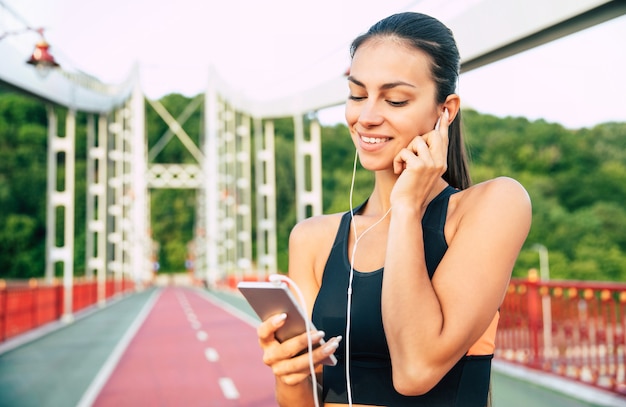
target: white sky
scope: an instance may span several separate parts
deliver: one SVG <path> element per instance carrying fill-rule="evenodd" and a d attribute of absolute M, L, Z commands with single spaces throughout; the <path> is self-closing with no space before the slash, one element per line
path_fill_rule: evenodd
<path fill-rule="evenodd" d="M 307 88 L 342 73 L 349 66 L 348 47 L 351 40 L 378 20 L 392 13 L 409 9 L 419 11 L 419 1 L 411 0 L 181 0 L 165 2 L 154 0 L 0 0 L 34 27 L 44 27 L 51 52 L 66 69 L 79 69 L 105 82 L 118 83 L 126 78 L 135 62 L 139 63 L 144 91 L 150 98 L 177 91 L 190 96 L 203 91 L 207 81 L 209 65 L 214 65 L 224 80 L 242 92 L 261 98 Z M 607 121 L 626 121 L 626 79 L 623 73 L 626 66 L 626 15 L 608 22 L 463 75 L 460 80 L 459 92 L 465 105 L 482 112 L 503 116 L 512 115 L 558 122 L 570 128 L 590 126 Z M 6 10 L 0 7 L 0 33 L 20 28 Z M 343 120 L 342 106 L 320 112 L 320 118 L 326 123 Z M 30 53 L 35 41 L 32 35 L 22 35 L 18 42 Z"/>

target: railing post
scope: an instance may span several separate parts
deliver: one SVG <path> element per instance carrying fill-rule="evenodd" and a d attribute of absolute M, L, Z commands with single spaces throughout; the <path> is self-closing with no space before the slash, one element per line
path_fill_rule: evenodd
<path fill-rule="evenodd" d="M 530 349 L 531 353 L 530 358 L 530 365 L 534 367 L 541 367 L 539 348 L 539 331 L 542 323 L 541 320 L 541 304 L 537 274 L 536 269 L 530 269 L 528 276 L 528 290 L 527 294 L 528 306 L 528 320 L 530 339 Z"/>
<path fill-rule="evenodd" d="M 621 394 L 626 394 L 626 290 L 622 290 L 619 294 L 619 307 L 615 314 L 619 314 L 619 320 L 616 320 L 616 328 L 614 329 L 615 345 L 616 369 L 618 373 L 615 376 L 615 383 L 614 390 Z"/>
<path fill-rule="evenodd" d="M 29 291 L 32 300 L 31 305 L 31 321 L 32 325 L 30 329 L 36 328 L 39 324 L 38 313 L 38 288 L 37 279 L 31 278 L 28 283 Z"/>
<path fill-rule="evenodd" d="M 4 341 L 6 338 L 7 311 L 7 305 L 8 301 L 7 300 L 8 294 L 7 296 L 6 282 L 0 278 L 0 342 Z"/>

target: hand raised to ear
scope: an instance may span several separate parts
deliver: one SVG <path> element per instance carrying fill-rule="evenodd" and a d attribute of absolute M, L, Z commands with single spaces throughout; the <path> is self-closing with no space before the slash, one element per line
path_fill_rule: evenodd
<path fill-rule="evenodd" d="M 423 135 L 417 136 L 412 140 L 406 148 L 402 149 L 394 159 L 393 165 L 395 174 L 400 174 L 407 168 L 418 168 L 425 164 L 430 167 L 438 167 L 444 169 L 440 176 L 444 173 L 447 168 L 447 159 L 449 119 L 449 113 L 446 108 L 436 123 L 435 129 Z"/>
<path fill-rule="evenodd" d="M 406 148 L 402 149 L 396 156 L 393 163 L 394 173 L 399 175 L 390 195 L 392 206 L 399 205 L 413 207 L 417 204 L 425 204 L 431 191 L 447 170 L 448 133 L 449 125 L 449 113 L 446 108 L 440 117 L 440 124 L 438 129 L 434 129 L 422 135 L 414 137 Z"/>

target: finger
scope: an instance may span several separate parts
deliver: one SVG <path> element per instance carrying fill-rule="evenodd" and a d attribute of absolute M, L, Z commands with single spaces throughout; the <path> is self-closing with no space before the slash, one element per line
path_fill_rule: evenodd
<path fill-rule="evenodd" d="M 422 138 L 428 149 L 428 157 L 430 160 L 429 162 L 425 159 L 429 164 L 440 165 L 447 160 L 447 144 L 445 141 L 445 137 L 440 134 L 439 131 L 431 131 L 422 137 Z"/>
<path fill-rule="evenodd" d="M 449 135 L 449 125 L 450 127 L 449 118 L 449 111 L 446 107 L 440 118 L 441 122 L 438 131 L 439 133 L 445 141 L 445 145 L 447 149 Z"/>
<path fill-rule="evenodd" d="M 439 119 L 438 123 L 442 123 L 433 131 L 429 132 L 422 136 L 430 148 L 432 154 L 435 159 L 442 158 L 447 158 L 447 152 L 449 137 L 448 139 L 449 121 L 449 114 L 448 109 L 445 109 Z"/>
<path fill-rule="evenodd" d="M 413 154 L 420 157 L 424 157 L 430 154 L 430 148 L 427 137 L 423 136 L 418 136 L 413 139 L 406 148 Z"/>
<path fill-rule="evenodd" d="M 284 377 L 296 374 L 308 374 L 310 371 L 310 363 L 309 354 L 306 352 L 294 357 L 275 364 L 273 367 L 275 375 Z M 336 351 L 343 337 L 339 336 L 333 338 L 319 347 L 315 348 L 311 354 L 314 366 L 317 366 L 321 363 Z"/>
<path fill-rule="evenodd" d="M 424 165 L 425 158 L 424 156 L 420 157 L 415 153 L 408 149 L 403 149 L 398 153 L 394 159 L 393 165 L 394 173 L 398 175 L 402 173 L 405 169 L 410 168 L 416 168 Z M 426 158 L 427 161 L 431 159 Z"/>
<path fill-rule="evenodd" d="M 447 136 L 450 123 L 449 122 L 449 110 L 445 107 L 444 110 L 441 116 L 441 121 L 438 131 L 443 132 L 444 132 Z"/>
<path fill-rule="evenodd" d="M 325 331 L 312 331 L 309 336 L 305 333 L 301 334 L 292 338 L 285 342 L 285 351 L 290 352 L 290 356 L 294 356 L 308 349 L 309 337 L 314 348 L 318 346 L 318 345 L 325 335 Z"/>
<path fill-rule="evenodd" d="M 422 136 L 417 136 L 411 141 L 407 147 L 402 149 L 394 158 L 393 165 L 394 173 L 399 174 L 408 166 L 406 165 L 412 162 L 417 165 L 415 160 L 419 158 L 423 161 L 430 161 L 429 157 L 430 155 L 428 146 Z"/>
<path fill-rule="evenodd" d="M 299 373 L 286 375 L 282 375 L 276 374 L 276 372 L 273 373 L 278 377 L 280 377 L 280 380 L 284 383 L 290 386 L 293 386 L 298 384 L 309 377 L 311 373 L 305 372 L 307 373 Z"/>
<path fill-rule="evenodd" d="M 393 163 L 393 169 L 395 174 L 401 174 L 406 167 L 407 161 L 416 158 L 415 153 L 407 148 L 403 148 L 394 158 Z"/>
<path fill-rule="evenodd" d="M 287 317 L 286 313 L 282 313 L 270 317 L 260 324 L 257 329 L 257 334 L 260 342 L 262 346 L 265 344 L 276 341 L 275 333 L 279 328 L 283 326 Z"/>
<path fill-rule="evenodd" d="M 306 333 L 304 333 L 287 340 L 279 344 L 275 341 L 274 346 L 270 345 L 273 348 L 271 352 L 266 352 L 264 362 L 269 365 L 282 361 L 296 358 L 300 353 L 306 353 L 308 346 L 308 338 Z M 312 345 L 316 348 L 320 341 L 326 334 L 322 331 L 316 331 L 310 333 Z"/>
<path fill-rule="evenodd" d="M 415 157 L 419 158 L 420 160 L 429 165 L 433 162 L 432 158 L 433 152 L 433 146 L 429 145 L 428 138 L 423 136 L 418 136 L 413 139 L 407 148 L 413 153 L 414 157 L 408 157 L 411 159 Z"/>

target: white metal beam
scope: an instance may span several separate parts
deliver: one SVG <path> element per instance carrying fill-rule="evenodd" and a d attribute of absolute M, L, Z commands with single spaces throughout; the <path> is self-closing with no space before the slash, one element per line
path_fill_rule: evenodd
<path fill-rule="evenodd" d="M 322 215 L 321 160 L 321 136 L 319 123 L 315 118 L 311 121 L 310 126 L 309 139 L 305 139 L 304 121 L 302 115 L 296 115 L 294 118 L 295 160 L 296 184 L 296 200 L 297 220 L 300 221 L 308 217 Z"/>
<path fill-rule="evenodd" d="M 208 286 L 213 287 L 218 277 L 218 268 L 219 258 L 218 249 L 219 229 L 218 225 L 219 219 L 219 172 L 218 135 L 220 127 L 219 122 L 219 116 L 218 95 L 214 76 L 209 74 L 209 80 L 205 95 L 204 124 L 204 137 L 203 150 L 205 158 L 202 164 L 204 186 L 203 190 L 205 207 L 199 209 L 205 212 L 205 224 L 198 232 L 204 241 L 204 247 L 206 270 L 206 278 Z"/>
<path fill-rule="evenodd" d="M 622 0 L 546 0 L 507 1 L 501 0 L 460 0 L 449 2 L 442 2 L 438 0 L 422 1 L 415 7 L 416 11 L 431 12 L 449 26 L 454 33 L 461 55 L 462 71 L 467 71 L 515 54 L 561 37 L 626 14 L 626 2 Z M 347 96 L 346 76 L 339 72 L 337 76 L 311 89 L 273 100 L 254 100 L 245 98 L 218 78 L 217 83 L 219 93 L 241 110 L 248 112 L 254 117 L 271 118 L 288 117 L 343 104 Z M 458 5 L 461 9 L 455 10 Z"/>
<path fill-rule="evenodd" d="M 147 181 L 147 164 L 145 112 L 145 100 L 138 82 L 134 89 L 129 103 L 130 115 L 129 121 L 130 127 L 128 146 L 130 151 L 129 174 L 129 221 L 131 225 L 129 232 L 129 241 L 130 273 L 136 283 L 141 284 L 148 281 L 151 276 L 151 266 L 150 262 L 152 241 L 149 233 L 150 217 Z"/>
<path fill-rule="evenodd" d="M 75 163 L 75 153 L 76 121 L 75 110 L 67 110 L 65 121 L 65 133 L 63 138 L 58 135 L 58 127 L 57 116 L 53 108 L 49 106 L 48 110 L 49 142 L 48 150 L 47 193 L 47 202 L 46 269 L 46 278 L 51 281 L 55 274 L 56 263 L 63 263 L 63 276 L 64 296 L 62 318 L 65 322 L 73 321 L 73 301 L 74 251 L 74 229 Z M 59 190 L 57 185 L 59 154 L 64 154 L 64 168 L 63 189 Z M 62 209 L 63 219 L 62 244 L 57 246 L 57 212 L 58 208 Z"/>
<path fill-rule="evenodd" d="M 257 117 L 254 127 L 256 158 L 255 162 L 256 186 L 257 250 L 257 268 L 259 280 L 277 272 L 277 247 L 276 224 L 276 190 L 275 167 L 274 128 L 274 124 L 272 120 L 263 121 Z"/>
<path fill-rule="evenodd" d="M 626 2 L 622 0 L 613 1 L 601 0 L 532 0 L 518 1 L 482 0 L 448 23 L 455 35 L 462 57 L 462 71 L 468 71 L 522 52 L 619 16 L 626 13 Z"/>

